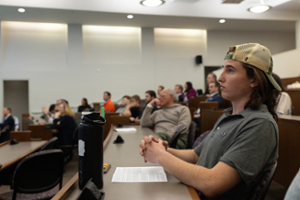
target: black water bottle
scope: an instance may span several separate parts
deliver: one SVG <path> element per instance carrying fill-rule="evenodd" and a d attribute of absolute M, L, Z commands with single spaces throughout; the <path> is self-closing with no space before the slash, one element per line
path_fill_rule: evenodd
<path fill-rule="evenodd" d="M 101 117 L 99 112 L 82 112 L 81 121 L 79 128 L 79 139 L 78 143 L 79 157 L 79 188 L 83 189 L 85 185 L 91 178 L 94 183 L 99 189 L 103 188 L 103 127 L 105 123 L 105 119 Z"/>

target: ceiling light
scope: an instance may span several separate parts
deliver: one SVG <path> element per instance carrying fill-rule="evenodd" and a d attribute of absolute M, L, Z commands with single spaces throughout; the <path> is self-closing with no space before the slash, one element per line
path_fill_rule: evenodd
<path fill-rule="evenodd" d="M 129 19 L 131 19 L 135 16 L 131 15 L 127 15 L 128 20 Z"/>
<path fill-rule="evenodd" d="M 253 13 L 262 13 L 270 9 L 271 7 L 271 6 L 263 4 L 259 5 L 253 6 L 249 8 L 248 7 L 248 11 L 252 12 Z"/>
<path fill-rule="evenodd" d="M 19 7 L 18 12 L 23 13 L 25 12 L 25 9 L 24 8 L 20 8 Z"/>
<path fill-rule="evenodd" d="M 221 19 L 220 18 L 219 23 L 225 23 L 227 21 L 225 19 Z"/>
<path fill-rule="evenodd" d="M 161 5 L 166 1 L 162 0 L 144 0 L 140 2 L 143 6 L 150 7 L 156 7 Z"/>

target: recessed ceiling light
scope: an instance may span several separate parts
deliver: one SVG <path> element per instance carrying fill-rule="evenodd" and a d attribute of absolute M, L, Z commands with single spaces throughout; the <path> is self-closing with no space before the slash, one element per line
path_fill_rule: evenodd
<path fill-rule="evenodd" d="M 150 7 L 156 7 L 161 5 L 166 2 L 163 0 L 144 0 L 140 2 L 143 6 Z"/>
<path fill-rule="evenodd" d="M 131 19 L 135 16 L 131 15 L 127 15 L 128 20 L 129 19 Z"/>
<path fill-rule="evenodd" d="M 24 8 L 20 8 L 19 7 L 18 12 L 23 13 L 25 12 L 25 9 Z"/>
<path fill-rule="evenodd" d="M 268 5 L 265 5 L 261 4 L 263 5 L 258 5 L 250 7 L 248 10 L 249 11 L 253 13 L 262 13 L 270 9 L 272 7 Z"/>
<path fill-rule="evenodd" d="M 219 23 L 225 23 L 227 21 L 225 19 L 221 19 L 220 18 Z"/>

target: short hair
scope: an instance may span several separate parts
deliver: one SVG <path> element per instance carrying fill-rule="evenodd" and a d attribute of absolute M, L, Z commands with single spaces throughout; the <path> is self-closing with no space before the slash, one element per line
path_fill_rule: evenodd
<path fill-rule="evenodd" d="M 88 100 L 85 98 L 82 99 L 87 103 L 85 104 L 88 104 Z"/>
<path fill-rule="evenodd" d="M 217 81 L 213 81 L 215 82 L 211 82 L 208 84 L 214 83 L 215 85 L 215 87 L 219 87 L 220 89 L 220 83 Z"/>
<path fill-rule="evenodd" d="M 217 76 L 213 73 L 211 72 L 207 74 L 210 75 L 210 74 L 213 75 L 214 79 L 217 80 Z"/>
<path fill-rule="evenodd" d="M 111 97 L 111 93 L 107 91 L 103 92 L 105 93 L 110 97 Z"/>
<path fill-rule="evenodd" d="M 67 104 L 68 104 L 70 103 L 66 100 L 61 98 L 62 99 L 57 99 L 61 101 L 62 104 L 63 102 Z"/>
<path fill-rule="evenodd" d="M 138 95 L 134 95 L 130 98 L 133 99 L 137 100 L 136 101 L 140 102 L 140 97 Z"/>
<path fill-rule="evenodd" d="M 49 108 L 50 113 L 52 110 L 55 110 L 55 104 L 51 104 Z"/>
<path fill-rule="evenodd" d="M 157 87 L 161 88 L 161 90 L 165 89 L 165 87 L 161 85 Z"/>
<path fill-rule="evenodd" d="M 273 73 L 272 74 L 272 75 L 275 80 L 282 90 L 283 92 L 284 90 L 284 89 L 282 85 L 281 79 L 280 78 L 277 74 Z"/>
<path fill-rule="evenodd" d="M 176 84 L 178 85 L 174 85 L 177 86 L 182 92 L 183 90 L 183 86 L 179 84 Z"/>
<path fill-rule="evenodd" d="M 125 98 L 129 100 L 130 100 L 130 96 L 128 95 L 124 95 L 122 98 L 122 99 Z"/>
<path fill-rule="evenodd" d="M 152 97 L 156 98 L 156 94 L 153 90 L 149 90 L 144 93 L 147 93 Z"/>
<path fill-rule="evenodd" d="M 6 108 L 11 114 L 12 110 L 10 107 L 3 107 Z"/>
<path fill-rule="evenodd" d="M 173 96 L 173 100 L 175 104 L 176 103 L 178 102 L 178 97 L 174 89 L 168 89 L 168 94 Z"/>

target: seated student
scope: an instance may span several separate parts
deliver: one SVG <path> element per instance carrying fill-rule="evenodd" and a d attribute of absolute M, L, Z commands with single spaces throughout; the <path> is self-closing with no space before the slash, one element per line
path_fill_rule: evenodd
<path fill-rule="evenodd" d="M 138 117 L 136 118 L 130 117 L 130 121 L 139 123 L 141 118 L 144 111 L 147 106 L 148 103 L 152 101 L 152 100 L 156 98 L 156 95 L 154 91 L 153 90 L 149 90 L 145 92 L 145 102 L 146 104 L 142 111 L 140 113 Z M 158 107 L 154 106 L 152 112 L 151 110 L 151 114 L 157 110 L 157 108 Z"/>
<path fill-rule="evenodd" d="M 12 112 L 11 108 L 7 107 L 4 107 L 3 112 L 3 123 L 0 123 L 0 128 L 2 129 L 6 126 L 8 125 L 9 127 L 9 129 L 5 132 L 6 136 L 5 135 L 4 141 L 0 141 L 1 142 L 2 142 L 6 141 L 10 139 L 10 131 L 14 131 L 15 127 L 15 124 L 13 116 L 11 114 L 11 110 Z"/>
<path fill-rule="evenodd" d="M 217 76 L 213 73 L 209 73 L 207 76 L 206 80 L 207 84 L 207 88 L 206 89 L 205 94 L 208 98 L 210 95 L 209 88 L 209 84 L 210 82 L 214 82 L 217 81 Z"/>
<path fill-rule="evenodd" d="M 164 86 L 160 85 L 162 86 L 158 86 L 157 93 L 159 97 L 160 93 L 164 88 Z"/>
<path fill-rule="evenodd" d="M 64 102 L 60 104 L 58 108 L 60 112 L 56 112 L 55 115 L 53 122 L 53 128 L 58 130 L 58 136 L 60 145 L 70 145 L 72 144 L 73 136 L 75 130 L 77 126 L 75 119 L 74 120 L 75 115 L 70 107 L 67 103 Z M 64 152 L 65 156 L 69 153 L 68 152 Z"/>
<path fill-rule="evenodd" d="M 116 113 L 120 113 L 118 114 L 122 115 L 126 109 L 130 108 L 130 96 L 126 95 L 122 97 L 122 107 L 118 108 L 116 112 Z"/>
<path fill-rule="evenodd" d="M 210 82 L 209 84 L 209 88 L 210 96 L 206 99 L 206 103 L 207 102 L 217 101 L 218 102 L 218 106 L 220 107 L 222 103 L 222 98 L 220 94 L 219 93 L 220 83 L 216 81 L 214 82 Z"/>
<path fill-rule="evenodd" d="M 78 107 L 78 112 L 86 111 L 90 111 L 91 107 L 88 103 L 88 100 L 85 98 L 83 98 L 81 102 L 82 102 L 82 105 Z"/>
<path fill-rule="evenodd" d="M 43 106 L 42 108 L 43 116 L 40 118 L 44 118 L 46 124 L 47 123 L 52 123 L 54 119 L 55 111 L 55 106 L 56 106 L 55 104 L 51 104 L 49 108 L 50 109 L 45 109 L 47 108 Z M 45 123 L 40 123 L 43 124 Z"/>
<path fill-rule="evenodd" d="M 272 75 L 275 80 L 279 86 L 280 86 L 282 90 L 279 94 L 277 98 L 277 101 L 278 103 L 275 110 L 276 110 L 276 113 L 280 115 L 292 115 L 292 101 L 288 93 L 284 92 L 284 87 L 283 89 L 282 83 L 280 77 L 276 74 L 273 73 Z"/>
<path fill-rule="evenodd" d="M 140 97 L 137 95 L 135 95 L 130 98 L 130 108 L 128 108 L 124 111 L 123 115 L 125 116 L 134 117 L 132 118 L 137 118 L 139 116 L 140 112 L 139 106 L 140 102 Z"/>
<path fill-rule="evenodd" d="M 168 148 L 167 142 L 160 140 L 156 140 L 153 136 L 145 137 L 140 144 L 140 153 L 144 160 L 153 163 L 160 164 L 167 171 L 181 181 L 199 191 L 201 200 L 214 199 L 223 200 L 227 199 L 234 200 L 243 200 L 248 199 L 253 187 L 262 176 L 275 165 L 278 155 L 278 128 L 276 123 L 277 117 L 274 108 L 276 104 L 276 96 L 281 89 L 272 77 L 273 62 L 270 52 L 267 48 L 259 44 L 249 43 L 230 47 L 225 58 L 223 67 L 224 69 L 218 80 L 221 84 L 222 96 L 232 102 L 232 108 L 226 109 L 224 114 L 218 119 L 209 135 L 193 150 L 179 150 Z"/>
<path fill-rule="evenodd" d="M 188 133 L 189 128 L 191 121 L 190 112 L 187 106 L 182 106 L 181 104 L 177 104 L 177 96 L 174 90 L 170 89 L 164 89 L 160 94 L 158 99 L 153 99 L 151 102 L 147 104 L 146 108 L 143 113 L 140 123 L 142 127 L 147 127 L 154 128 L 155 132 L 164 140 L 169 141 L 179 126 L 183 125 L 188 128 L 180 134 L 176 148 L 185 149 L 187 145 Z M 151 114 L 154 106 L 159 106 L 163 109 L 158 110 Z"/>
<path fill-rule="evenodd" d="M 103 99 L 105 102 L 103 106 L 104 106 L 105 113 L 106 112 L 113 112 L 115 111 L 115 107 L 113 102 L 111 100 L 111 93 L 107 91 L 106 92 L 105 91 L 103 95 Z"/>
<path fill-rule="evenodd" d="M 220 86 L 219 82 L 215 81 L 216 82 L 211 82 L 209 83 L 209 87 L 210 97 L 206 99 L 205 103 L 206 102 L 211 102 L 216 101 L 218 102 L 218 106 L 220 107 L 222 103 L 222 98 L 220 94 L 219 95 L 219 90 Z M 198 108 L 194 113 L 194 122 L 198 124 L 199 123 L 200 113 L 200 108 Z"/>
<path fill-rule="evenodd" d="M 183 94 L 183 89 L 182 85 L 178 84 L 176 85 L 175 86 L 175 91 L 178 97 L 178 102 L 183 102 L 184 98 L 183 100 L 183 96 L 182 92 Z"/>
<path fill-rule="evenodd" d="M 182 96 L 183 100 L 183 101 L 187 103 L 188 101 L 188 99 L 186 98 L 197 97 L 196 91 L 194 89 L 191 82 L 186 82 L 184 86 L 185 90 Z"/>

